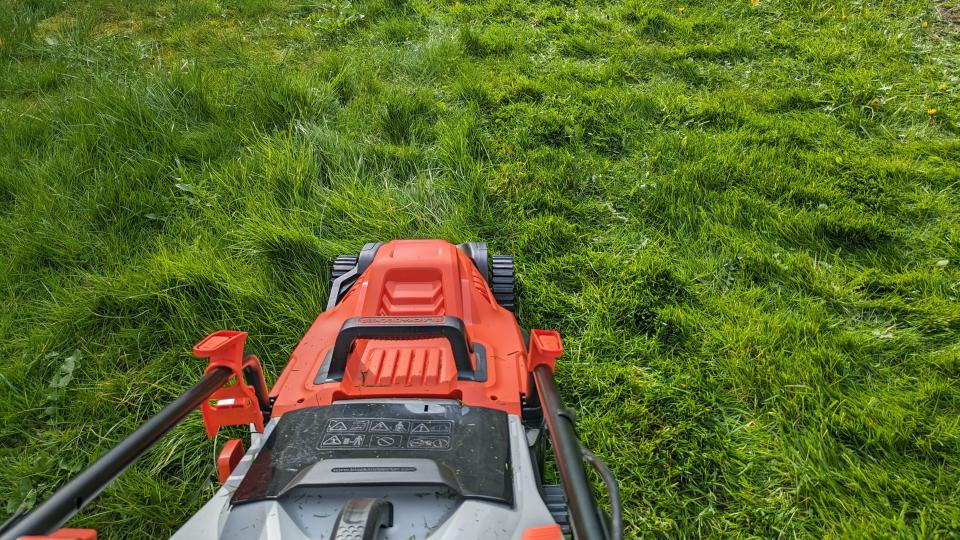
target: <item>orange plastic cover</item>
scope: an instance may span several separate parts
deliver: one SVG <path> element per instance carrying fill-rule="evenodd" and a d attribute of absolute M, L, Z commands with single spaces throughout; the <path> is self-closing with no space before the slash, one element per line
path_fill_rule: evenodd
<path fill-rule="evenodd" d="M 244 454 L 244 449 L 242 440 L 238 439 L 231 439 L 224 445 L 219 454 L 217 461 L 217 469 L 219 479 L 222 485 L 227 481 L 232 471 L 240 461 Z"/>
<path fill-rule="evenodd" d="M 525 529 L 522 539 L 525 540 L 563 540 L 562 530 L 560 526 L 556 524 Z"/>
<path fill-rule="evenodd" d="M 50 540 L 54 539 L 59 540 L 96 540 L 97 536 L 96 530 L 92 529 L 84 529 L 62 528 L 47 536 L 21 536 L 19 540 Z"/>
<path fill-rule="evenodd" d="M 527 357 L 525 340 L 512 313 L 498 305 L 487 283 L 470 258 L 454 245 L 440 240 L 402 240 L 381 245 L 372 262 L 336 307 L 320 314 L 296 348 L 271 393 L 275 400 L 273 414 L 277 416 L 298 408 L 327 405 L 336 400 L 364 398 L 436 398 L 457 399 L 471 405 L 499 409 L 511 414 L 521 414 L 521 396 L 529 392 L 531 364 Z M 345 321 L 357 317 L 414 317 L 447 316 L 461 319 L 471 342 L 482 346 L 486 363 L 486 381 L 459 380 L 450 343 L 444 338 L 398 339 L 357 339 L 348 355 L 346 368 L 341 380 L 328 382 L 318 376 Z M 537 362 L 550 364 L 563 351 L 558 334 L 538 330 L 535 346 Z M 478 360 L 475 346 L 470 360 L 475 367 Z"/>

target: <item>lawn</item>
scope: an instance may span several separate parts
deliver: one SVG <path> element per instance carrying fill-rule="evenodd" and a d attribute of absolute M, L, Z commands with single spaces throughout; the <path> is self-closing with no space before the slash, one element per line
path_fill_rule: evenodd
<path fill-rule="evenodd" d="M 205 364 L 188 353 L 207 332 L 222 328 L 246 330 L 272 381 L 326 299 L 330 262 L 370 241 L 412 237 L 485 242 L 517 259 L 521 292 L 518 314 L 523 326 L 560 330 L 568 350 L 557 369 L 566 402 L 577 410 L 581 435 L 620 477 L 629 537 L 948 537 L 960 535 L 960 8 L 955 1 L 677 0 L 90 0 L 0 0 L 0 419 L 0 518 L 35 504 L 198 379 Z M 214 455 L 224 440 L 208 441 L 196 412 L 70 524 L 97 528 L 104 539 L 168 535 L 216 489 Z"/>

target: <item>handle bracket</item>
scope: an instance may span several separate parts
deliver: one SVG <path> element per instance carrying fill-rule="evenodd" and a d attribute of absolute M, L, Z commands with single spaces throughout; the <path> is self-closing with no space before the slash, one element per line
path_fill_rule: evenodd
<path fill-rule="evenodd" d="M 265 383 L 257 358 L 251 355 L 244 357 L 244 344 L 247 337 L 247 332 L 220 330 L 209 335 L 194 346 L 193 350 L 194 356 L 210 359 L 205 374 L 219 367 L 225 367 L 234 372 L 229 381 L 200 405 L 208 438 L 213 438 L 222 426 L 254 424 L 257 432 L 262 433 L 264 429 L 264 414 L 255 388 L 247 384 L 244 377 L 244 368 L 252 362 L 257 364 L 254 373 L 260 378 L 254 383 L 265 389 Z"/>

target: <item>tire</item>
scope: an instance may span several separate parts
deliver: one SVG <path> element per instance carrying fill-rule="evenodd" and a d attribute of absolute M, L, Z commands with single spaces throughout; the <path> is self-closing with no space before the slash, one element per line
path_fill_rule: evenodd
<path fill-rule="evenodd" d="M 366 243 L 358 256 L 348 255 L 340 255 L 334 260 L 331 270 L 331 285 L 326 310 L 333 309 L 347 293 L 355 282 L 357 277 L 364 272 L 372 262 L 382 242 Z M 337 283 L 338 279 L 350 273 L 353 273 L 341 283 Z"/>
<path fill-rule="evenodd" d="M 491 257 L 489 279 L 489 283 L 498 305 L 514 313 L 516 304 L 516 277 L 513 256 L 495 255 Z"/>
<path fill-rule="evenodd" d="M 347 255 L 339 255 L 333 263 L 331 271 L 331 283 L 348 272 L 356 266 L 358 261 L 358 257 Z"/>

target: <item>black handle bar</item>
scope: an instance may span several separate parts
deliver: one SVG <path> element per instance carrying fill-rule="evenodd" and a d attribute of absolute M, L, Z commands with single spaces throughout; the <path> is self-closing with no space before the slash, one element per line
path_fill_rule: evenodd
<path fill-rule="evenodd" d="M 587 477 L 583 461 L 587 456 L 576 432 L 572 412 L 563 408 L 554 380 L 552 370 L 547 365 L 539 365 L 533 369 L 533 376 L 543 410 L 548 432 L 556 459 L 557 467 L 570 513 L 570 524 L 576 540 L 622 540 L 622 516 L 620 510 L 620 500 L 615 481 L 608 471 L 604 471 L 609 478 L 604 478 L 611 495 L 611 504 L 614 508 L 614 517 L 611 531 L 594 499 L 590 483 Z M 599 461 L 596 457 L 591 455 L 595 461 Z"/>
<path fill-rule="evenodd" d="M 43 503 L 18 520 L 16 516 L 0 527 L 0 540 L 14 540 L 26 535 L 46 535 L 56 530 L 94 498 L 131 464 L 148 450 L 164 435 L 226 383 L 233 373 L 228 367 L 218 367 L 205 374 L 197 383 L 77 476 L 62 487 Z"/>
<path fill-rule="evenodd" d="M 442 337 L 447 339 L 452 349 L 459 380 L 474 381 L 478 378 L 471 361 L 470 355 L 472 351 L 464 323 L 460 318 L 448 316 L 385 317 L 358 317 L 347 319 L 342 326 L 336 339 L 328 369 L 326 373 L 328 382 L 342 380 L 346 368 L 347 358 L 356 339 L 417 339 Z"/>

